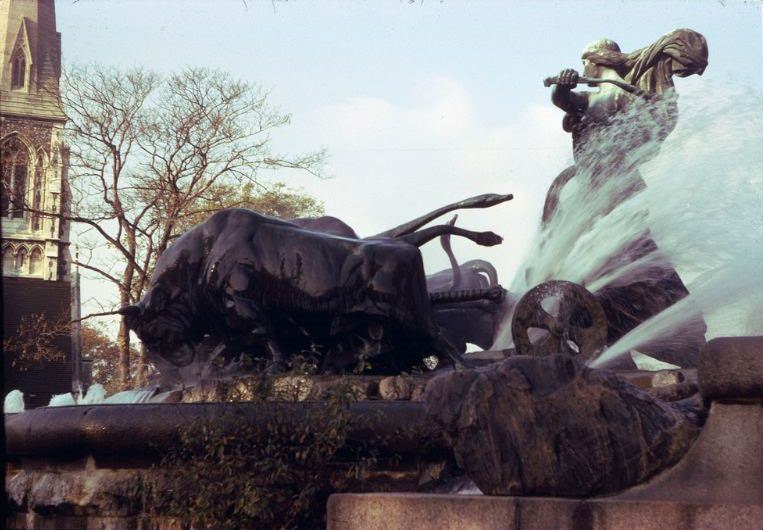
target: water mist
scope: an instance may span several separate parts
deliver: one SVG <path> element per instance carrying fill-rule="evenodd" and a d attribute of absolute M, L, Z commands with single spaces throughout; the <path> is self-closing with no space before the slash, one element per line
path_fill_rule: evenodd
<path fill-rule="evenodd" d="M 703 316 L 708 325 L 707 338 L 714 336 L 763 333 L 763 220 L 763 100 L 759 94 L 739 89 L 707 87 L 682 92 L 678 125 L 665 141 L 651 140 L 628 154 L 647 187 L 625 198 L 624 190 L 634 185 L 634 171 L 606 172 L 605 177 L 579 163 L 577 175 L 562 189 L 556 213 L 542 230 L 510 288 L 518 297 L 533 286 L 553 278 L 578 282 L 594 293 L 606 286 L 649 280 L 663 271 L 677 270 L 691 295 L 646 321 L 621 338 L 591 365 L 601 367 L 643 344 L 681 342 L 675 330 Z M 606 162 L 631 133 L 613 127 L 599 142 L 591 156 Z M 646 233 L 660 249 L 635 260 L 619 255 L 618 250 Z M 495 347 L 511 346 L 509 315 Z M 638 122 L 641 109 L 635 107 L 622 118 L 625 124 Z"/>

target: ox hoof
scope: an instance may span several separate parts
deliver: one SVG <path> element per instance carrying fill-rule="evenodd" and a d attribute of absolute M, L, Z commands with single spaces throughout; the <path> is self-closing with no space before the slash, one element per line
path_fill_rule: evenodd
<path fill-rule="evenodd" d="M 384 333 L 384 329 L 380 322 L 373 321 L 368 323 L 367 328 L 368 336 L 374 341 L 379 342 L 383 337 Z"/>
<path fill-rule="evenodd" d="M 287 371 L 287 364 L 283 361 L 271 361 L 267 366 L 264 373 L 268 376 L 276 376 L 282 374 Z"/>

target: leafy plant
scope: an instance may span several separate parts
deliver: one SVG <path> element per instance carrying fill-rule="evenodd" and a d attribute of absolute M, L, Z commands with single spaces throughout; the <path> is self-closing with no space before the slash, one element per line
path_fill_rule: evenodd
<path fill-rule="evenodd" d="M 325 528 L 325 506 L 329 495 L 335 491 L 336 485 L 350 481 L 362 490 L 365 473 L 375 462 L 374 452 L 367 447 L 349 447 L 348 435 L 358 422 L 350 415 L 350 405 L 357 400 L 357 390 L 350 382 L 333 385 L 325 401 L 309 403 L 286 403 L 263 406 L 271 394 L 270 381 L 264 377 L 248 378 L 247 402 L 236 403 L 225 417 L 196 422 L 181 432 L 179 442 L 164 458 L 161 465 L 169 481 L 158 493 L 157 502 L 164 506 L 168 515 L 190 522 L 194 528 L 231 529 L 235 528 L 310 529 Z M 311 364 L 308 359 L 304 364 L 296 364 L 294 373 L 301 375 Z M 252 408 L 257 408 L 257 424 L 245 420 L 252 417 Z M 240 389 L 241 384 L 230 387 Z"/>

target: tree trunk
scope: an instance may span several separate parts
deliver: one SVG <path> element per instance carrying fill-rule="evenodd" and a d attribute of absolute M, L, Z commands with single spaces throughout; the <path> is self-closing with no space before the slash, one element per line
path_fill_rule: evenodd
<path fill-rule="evenodd" d="M 119 352 L 119 364 L 118 369 L 119 385 L 123 391 L 129 388 L 131 379 L 130 368 L 130 331 L 123 318 L 121 318 L 117 338 L 117 344 Z M 122 290 L 120 297 L 121 306 L 129 305 L 130 301 L 128 292 Z"/>
<path fill-rule="evenodd" d="M 148 371 L 148 361 L 147 350 L 144 344 L 141 343 L 137 369 L 136 380 L 136 387 L 139 388 L 145 387 L 147 383 Z"/>
<path fill-rule="evenodd" d="M 130 369 L 130 344 L 129 329 L 123 319 L 120 323 L 117 339 L 117 342 L 119 350 L 119 384 L 123 390 L 127 389 L 130 385 L 131 378 Z"/>
<path fill-rule="evenodd" d="M 123 390 L 129 389 L 131 380 L 130 365 L 130 331 L 123 318 L 120 323 L 117 340 L 119 349 L 119 383 Z M 132 301 L 130 296 L 135 270 L 133 263 L 128 261 L 123 272 L 123 281 L 120 291 L 120 302 L 122 307 L 129 305 Z M 130 227 L 121 219 L 120 222 L 124 227 L 127 239 L 127 248 L 133 259 L 136 255 L 135 251 L 136 247 L 134 234 L 130 231 Z M 115 207 L 121 214 L 121 207 L 118 196 L 115 200 Z"/>

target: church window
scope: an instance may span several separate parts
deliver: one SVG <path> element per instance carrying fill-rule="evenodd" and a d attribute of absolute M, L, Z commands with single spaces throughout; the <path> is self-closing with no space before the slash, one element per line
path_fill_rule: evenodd
<path fill-rule="evenodd" d="M 40 275 L 42 271 L 42 261 L 43 257 L 41 249 L 39 247 L 35 247 L 32 251 L 30 255 L 29 262 L 29 275 Z"/>
<path fill-rule="evenodd" d="M 17 250 L 15 258 L 14 267 L 14 272 L 23 274 L 26 273 L 27 261 L 27 251 L 23 246 Z"/>
<path fill-rule="evenodd" d="M 0 171 L 2 175 L 2 197 L 0 208 L 2 216 L 12 218 L 23 217 L 24 202 L 25 198 L 28 163 L 28 156 L 26 147 L 16 137 L 11 137 L 0 145 L 2 156 L 0 160 Z"/>
<path fill-rule="evenodd" d="M 14 260 L 13 247 L 7 244 L 2 251 L 2 266 L 3 274 L 7 274 L 11 273 L 14 269 Z"/>
<path fill-rule="evenodd" d="M 12 88 L 22 88 L 25 86 L 26 68 L 26 59 L 23 50 L 19 49 L 14 57 L 12 61 Z"/>
<path fill-rule="evenodd" d="M 37 162 L 35 166 L 32 209 L 32 230 L 40 230 L 41 226 L 41 217 L 39 211 L 41 210 L 42 202 L 43 182 L 44 158 L 42 153 L 38 153 Z"/>

